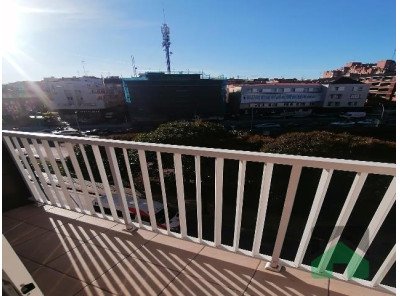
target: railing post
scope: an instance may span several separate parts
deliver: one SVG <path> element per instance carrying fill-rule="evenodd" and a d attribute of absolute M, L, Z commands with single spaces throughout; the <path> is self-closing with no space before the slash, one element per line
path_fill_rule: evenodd
<path fill-rule="evenodd" d="M 292 168 L 287 191 L 284 205 L 282 213 L 279 227 L 272 256 L 272 260 L 266 264 L 265 268 L 275 271 L 280 271 L 281 267 L 279 260 L 284 241 L 286 234 L 293 205 L 296 194 L 302 168 L 302 167 L 298 165 L 294 165 Z"/>
<path fill-rule="evenodd" d="M 215 222 L 214 227 L 214 238 L 215 246 L 217 247 L 221 245 L 222 218 L 223 194 L 223 174 L 224 158 L 216 158 L 215 161 L 215 211 L 214 218 Z"/>

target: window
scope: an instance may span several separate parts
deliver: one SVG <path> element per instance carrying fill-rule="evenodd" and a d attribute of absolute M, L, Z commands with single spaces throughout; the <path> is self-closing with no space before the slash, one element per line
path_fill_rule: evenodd
<path fill-rule="evenodd" d="M 352 104 L 352 102 L 348 102 L 348 106 L 351 106 Z"/>
<path fill-rule="evenodd" d="M 359 99 L 360 97 L 360 95 L 358 94 L 352 94 L 351 96 L 350 94 L 350 99 Z"/>
<path fill-rule="evenodd" d="M 332 102 L 328 102 L 328 106 L 332 106 Z"/>
<path fill-rule="evenodd" d="M 277 88 L 277 93 L 282 93 L 284 91 L 283 88 Z"/>
<path fill-rule="evenodd" d="M 332 99 L 341 99 L 342 98 L 342 94 L 331 94 L 330 97 Z"/>
<path fill-rule="evenodd" d="M 304 90 L 304 88 L 295 88 L 295 92 L 303 92 Z"/>
<path fill-rule="evenodd" d="M 353 87 L 353 91 L 362 91 L 363 89 L 363 87 L 361 86 L 356 86 L 358 87 Z"/>
<path fill-rule="evenodd" d="M 291 92 L 291 88 L 284 88 L 284 92 Z"/>
<path fill-rule="evenodd" d="M 315 89 L 311 87 L 311 88 L 308 89 L 309 92 L 314 92 L 315 90 Z"/>
<path fill-rule="evenodd" d="M 335 106 L 340 106 L 340 102 L 335 102 Z"/>
<path fill-rule="evenodd" d="M 359 103 L 355 102 L 353 104 L 354 106 L 358 106 L 356 105 Z"/>
<path fill-rule="evenodd" d="M 345 87 L 343 86 L 337 87 L 339 86 L 335 86 L 333 89 L 336 91 L 344 91 L 345 89 Z"/>

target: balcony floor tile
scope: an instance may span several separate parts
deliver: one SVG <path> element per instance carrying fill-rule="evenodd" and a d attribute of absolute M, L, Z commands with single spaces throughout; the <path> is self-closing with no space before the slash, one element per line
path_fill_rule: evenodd
<path fill-rule="evenodd" d="M 101 275 L 126 257 L 126 256 L 97 246 L 92 244 L 84 244 L 68 252 L 47 264 L 47 266 L 85 282 L 89 283 L 101 276 Z"/>
<path fill-rule="evenodd" d="M 25 242 L 29 240 L 47 232 L 48 232 L 48 230 L 30 225 L 25 223 L 20 224 L 8 231 L 4 233 L 4 235 L 10 244 L 14 247 L 21 243 Z"/>
<path fill-rule="evenodd" d="M 64 221 L 63 224 L 58 226 L 55 230 L 56 232 L 62 234 L 60 235 L 66 236 L 86 242 L 94 237 L 105 233 L 109 231 L 109 228 L 104 228 L 104 227 L 92 224 L 79 220 L 74 220 L 70 219 L 69 221 Z"/>
<path fill-rule="evenodd" d="M 132 231 L 127 231 L 126 226 L 122 224 L 118 224 L 105 233 L 103 232 L 88 241 L 88 243 L 94 244 L 101 247 L 117 252 L 121 253 L 125 255 L 129 255 L 155 237 L 156 233 L 140 229 Z"/>
<path fill-rule="evenodd" d="M 73 296 L 107 296 L 118 295 L 103 290 L 97 287 L 90 285 L 88 285 L 78 293 Z"/>
<path fill-rule="evenodd" d="M 2 219 L 2 233 L 4 233 L 14 228 L 20 224 L 22 223 L 22 221 L 13 219 L 6 216 L 3 216 Z"/>
<path fill-rule="evenodd" d="M 39 264 L 28 259 L 23 257 L 20 257 L 20 258 L 27 270 L 31 273 L 43 266 L 44 265 Z"/>
<path fill-rule="evenodd" d="M 204 247 L 198 244 L 159 234 L 146 244 L 131 254 L 131 256 L 148 262 L 174 270 L 180 271 L 186 267 L 190 262 Z"/>
<path fill-rule="evenodd" d="M 33 204 L 32 204 L 24 206 L 20 207 L 19 207 L 15 209 L 4 212 L 3 215 L 11 218 L 23 221 L 31 216 L 45 212 L 54 207 L 52 206 L 47 205 L 41 206 L 37 206 Z"/>
<path fill-rule="evenodd" d="M 228 288 L 229 287 L 219 285 L 208 281 L 187 275 L 188 274 L 181 273 L 166 287 L 160 295 L 167 296 L 178 296 L 194 295 L 198 296 L 205 295 L 242 295 L 242 292 Z"/>
<path fill-rule="evenodd" d="M 92 283 L 92 285 L 96 286 L 104 290 L 120 295 L 158 295 L 176 276 L 178 272 L 173 270 L 149 263 L 132 257 L 128 257 Z"/>
<path fill-rule="evenodd" d="M 224 286 L 243 292 L 251 280 L 259 264 L 260 260 L 233 253 L 218 249 L 207 247 L 205 247 L 196 257 L 182 272 L 183 273 Z"/>
<path fill-rule="evenodd" d="M 246 290 L 244 295 L 283 295 L 287 296 L 292 295 L 328 295 L 328 279 L 324 278 L 313 278 L 311 273 L 309 272 L 287 267 L 282 268 L 281 272 L 276 272 L 265 269 L 266 262 L 261 261 L 249 285 Z"/>
<path fill-rule="evenodd" d="M 64 254 L 70 250 L 82 244 L 82 241 L 76 240 L 69 237 L 65 238 L 54 232 L 49 231 L 49 232 L 43 234 L 16 246 L 14 249 L 17 254 L 28 259 L 41 264 L 45 264 Z"/>
<path fill-rule="evenodd" d="M 350 295 L 355 296 L 380 296 L 393 295 L 386 292 L 380 291 L 366 287 L 358 285 L 357 284 L 343 281 L 334 279 L 330 279 L 329 291 L 329 295 L 334 296 Z"/>
<path fill-rule="evenodd" d="M 54 270 L 47 267 L 41 267 L 32 273 L 32 277 L 36 282 L 44 295 L 65 296 L 70 296 L 74 295 L 79 291 L 83 289 L 87 284 L 76 279 L 70 277 L 64 274 Z"/>

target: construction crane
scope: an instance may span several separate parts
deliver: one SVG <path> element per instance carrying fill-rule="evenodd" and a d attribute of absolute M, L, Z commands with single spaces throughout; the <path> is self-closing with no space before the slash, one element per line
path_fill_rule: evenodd
<path fill-rule="evenodd" d="M 170 55 L 172 54 L 170 51 L 170 44 L 171 46 L 170 37 L 170 30 L 165 20 L 165 13 L 163 8 L 164 20 L 164 22 L 162 26 L 161 27 L 162 39 L 163 37 L 162 47 L 164 48 L 166 59 L 167 69 L 167 73 L 171 74 L 170 63 Z"/>

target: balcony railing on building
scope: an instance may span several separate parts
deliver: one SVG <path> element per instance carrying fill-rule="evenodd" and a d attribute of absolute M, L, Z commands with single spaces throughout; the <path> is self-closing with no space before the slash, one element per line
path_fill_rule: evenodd
<path fill-rule="evenodd" d="M 284 265 L 307 270 L 323 276 L 327 272 L 333 277 L 371 287 L 378 287 L 394 292 L 394 283 L 383 281 L 395 264 L 395 235 L 389 218 L 393 216 L 395 199 L 395 165 L 391 164 L 239 151 L 89 138 L 59 136 L 44 134 L 3 131 L 3 138 L 32 194 L 35 201 L 123 223 L 128 228 L 141 228 L 268 261 L 267 268 L 277 271 Z M 331 269 L 337 245 L 348 242 L 345 233 L 355 237 L 347 246 L 353 251 L 341 273 Z M 360 267 L 369 258 L 371 262 L 368 275 L 358 277 Z M 354 219 L 361 219 L 363 226 L 354 227 Z M 379 236 L 385 237 L 385 244 L 379 243 Z M 179 222 L 173 227 L 173 218 Z"/>

